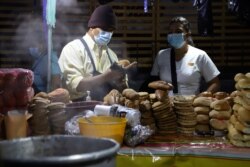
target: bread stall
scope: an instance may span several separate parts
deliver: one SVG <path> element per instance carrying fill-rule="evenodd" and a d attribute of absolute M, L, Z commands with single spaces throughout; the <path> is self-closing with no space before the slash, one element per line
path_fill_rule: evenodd
<path fill-rule="evenodd" d="M 154 116 L 156 131 L 148 140 L 134 147 L 125 146 L 120 149 L 117 157 L 119 166 L 201 166 L 248 166 L 250 154 L 249 149 L 249 121 L 246 101 L 249 100 L 247 91 L 249 83 L 247 84 L 249 73 L 245 74 L 240 73 L 235 76 L 236 90 L 230 93 L 222 92 L 217 92 L 213 94 L 209 92 L 203 92 L 198 96 L 175 96 L 171 99 L 172 107 L 176 117 L 171 116 L 169 107 L 159 107 L 160 98 L 153 103 L 153 99 L 156 98 L 157 91 L 149 96 L 152 106 L 151 111 Z M 141 123 L 145 125 L 145 123 L 152 127 L 152 124 L 143 120 L 148 120 L 149 116 L 145 112 L 145 107 L 141 107 L 146 103 L 141 101 L 139 109 L 141 113 Z M 162 112 L 160 118 L 157 118 L 159 111 L 165 108 L 166 117 Z M 161 125 L 162 120 L 166 126 L 165 129 Z"/>
<path fill-rule="evenodd" d="M 82 138 L 105 138 L 111 141 L 114 148 L 106 148 L 113 150 L 104 162 L 117 167 L 138 166 L 154 166 L 158 167 L 165 166 L 185 166 L 189 167 L 208 166 L 225 166 L 234 167 L 250 165 L 250 97 L 249 93 L 250 83 L 249 69 L 245 68 L 239 73 L 229 80 L 233 83 L 233 91 L 226 91 L 222 90 L 212 93 L 208 91 L 203 91 L 197 95 L 168 95 L 174 85 L 160 79 L 145 85 L 154 92 L 141 91 L 137 88 L 142 84 L 138 80 L 146 74 L 143 67 L 150 68 L 157 51 L 165 45 L 166 41 L 164 32 L 167 25 L 158 26 L 165 21 L 166 13 L 173 5 L 176 10 L 180 8 L 185 9 L 191 1 L 180 2 L 167 0 L 163 1 L 152 1 L 144 0 L 144 4 L 140 1 L 125 3 L 118 1 L 113 1 L 113 6 L 120 19 L 120 26 L 114 36 L 111 45 L 119 54 L 119 61 L 117 65 L 123 68 L 136 59 L 138 63 L 137 68 L 142 68 L 142 73 L 135 73 L 136 81 L 128 86 L 128 78 L 123 79 L 125 88 L 111 90 L 101 101 L 95 101 L 90 91 L 85 92 L 89 95 L 78 101 L 72 101 L 68 90 L 62 87 L 46 92 L 34 93 L 32 87 L 32 72 L 25 69 L 17 69 L 21 72 L 25 71 L 24 80 L 18 80 L 19 73 L 14 70 L 15 86 L 9 84 L 10 79 L 0 72 L 0 110 L 0 148 L 0 167 L 3 159 L 16 158 L 14 154 L 8 157 L 3 154 L 14 151 L 18 144 L 19 149 L 14 153 L 21 154 L 23 147 L 19 143 L 29 144 L 30 140 L 42 140 L 45 148 L 55 145 L 58 149 L 56 153 L 67 152 L 66 148 L 70 150 L 70 154 L 77 150 L 77 156 L 84 152 L 86 148 L 105 149 L 108 144 L 95 145 L 97 141 L 83 143 Z M 194 33 L 194 39 L 198 40 L 197 45 L 202 48 L 202 46 L 210 52 L 217 65 L 239 64 L 239 58 L 243 67 L 249 65 L 246 56 L 248 50 L 242 50 L 241 58 L 230 57 L 231 49 L 238 52 L 240 44 L 228 43 L 233 36 L 223 34 L 219 26 L 215 26 L 218 37 L 203 38 Z M 52 154 L 48 158 L 32 161 L 38 165 L 50 165 L 69 166 L 78 165 L 82 159 L 68 159 L 64 157 L 60 163 Z M 82 25 L 82 14 L 87 19 L 89 12 L 69 14 L 69 24 L 73 27 L 74 35 L 83 35 L 76 30 L 77 21 Z M 97 3 L 93 1 L 88 2 L 79 0 L 80 7 L 93 10 Z M 20 119 L 8 118 L 8 111 L 14 110 L 14 116 L 20 116 L 19 108 L 21 112 L 22 127 L 18 124 Z M 63 30 L 55 30 L 56 39 L 69 37 L 63 34 Z M 226 0 L 221 1 L 213 4 L 217 13 Z M 56 145 L 62 135 L 64 139 L 70 138 L 71 142 L 60 142 L 61 146 Z M 31 8 L 38 4 L 30 1 L 22 2 Z M 188 11 L 192 23 L 197 24 L 194 20 L 192 11 Z M 101 155 L 98 152 L 90 162 L 101 162 L 95 159 Z M 27 150 L 28 155 L 23 157 L 29 159 L 33 153 Z M 227 23 L 223 22 L 223 30 L 228 30 Z M 57 27 L 60 27 L 63 21 L 59 18 Z M 68 19 L 67 12 L 63 13 L 64 19 Z M 246 39 L 242 38 L 243 43 L 249 39 L 246 34 Z M 2 80 L 6 89 L 1 87 Z M 127 65 L 121 65 L 123 59 Z M 217 21 L 222 18 L 217 14 Z M 78 7 L 76 2 L 72 8 Z M 128 56 L 128 60 L 124 59 L 124 55 Z M 43 160 L 50 161 L 43 164 Z M 190 67 L 195 65 L 189 62 Z M 222 11 L 225 12 L 225 5 Z M 139 28 L 134 28 L 140 24 Z M 245 28 L 243 32 L 248 32 Z M 226 42 L 221 45 L 221 41 Z M 58 43 L 55 47 L 60 47 Z M 22 85 L 23 81 L 27 85 Z M 91 155 L 86 152 L 86 156 Z M 9 2 L 4 0 L 7 5 Z M 85 147 L 76 147 L 80 145 Z M 21 131 L 17 131 L 20 127 Z M 52 140 L 52 144 L 48 146 Z"/>

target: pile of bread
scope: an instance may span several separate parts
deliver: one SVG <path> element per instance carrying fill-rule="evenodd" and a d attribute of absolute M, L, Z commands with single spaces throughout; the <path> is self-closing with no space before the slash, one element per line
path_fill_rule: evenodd
<path fill-rule="evenodd" d="M 194 134 L 206 134 L 211 135 L 216 132 L 219 134 L 224 135 L 228 134 L 228 139 L 233 145 L 245 147 L 250 147 L 250 73 L 244 74 L 241 73 L 236 75 L 234 79 L 236 83 L 235 85 L 236 89 L 235 91 L 230 93 L 222 92 L 217 92 L 213 94 L 210 92 L 203 92 L 196 96 L 179 96 L 168 97 L 168 91 L 172 89 L 172 85 L 163 81 L 155 81 L 148 84 L 148 87 L 155 89 L 155 92 L 150 94 L 147 92 L 137 92 L 134 90 L 129 88 L 120 93 L 118 90 L 112 90 L 104 99 L 104 103 L 109 105 L 116 104 L 120 104 L 129 107 L 138 109 L 138 112 L 141 112 L 141 125 L 148 125 L 155 129 L 156 133 L 162 135 L 175 133 Z"/>
<path fill-rule="evenodd" d="M 188 96 L 184 96 L 177 95 L 173 97 L 173 101 L 174 111 L 176 113 L 177 119 L 177 125 L 178 125 L 177 129 L 179 133 L 187 134 L 192 136 L 195 130 L 195 127 L 197 123 L 196 117 L 196 113 L 194 111 L 193 105 L 193 101 L 195 97 L 194 95 Z"/>
<path fill-rule="evenodd" d="M 129 88 L 125 89 L 121 92 L 115 89 L 112 90 L 104 97 L 103 102 L 108 105 L 119 104 L 131 108 L 138 109 L 138 112 L 141 112 L 141 124 L 145 126 L 147 125 L 151 127 L 156 132 L 160 134 L 165 134 L 176 133 L 177 125 L 176 116 L 172 109 L 172 104 L 170 100 L 168 95 L 168 91 L 172 89 L 172 85 L 169 84 L 163 81 L 155 81 L 148 84 L 149 88 L 155 89 L 155 93 L 141 92 L 137 92 L 134 90 Z"/>
<path fill-rule="evenodd" d="M 30 129 L 31 129 L 31 135 L 35 136 L 39 135 L 58 134 L 63 134 L 64 132 L 64 126 L 66 114 L 62 109 L 66 106 L 64 105 L 70 102 L 70 98 L 69 93 L 66 89 L 60 88 L 57 89 L 48 93 L 42 92 L 39 93 L 34 96 L 28 104 L 28 112 L 33 115 L 32 116 L 28 121 Z"/>
<path fill-rule="evenodd" d="M 234 91 L 234 96 L 235 94 L 234 100 L 233 111 L 233 115 L 231 116 L 228 128 L 229 134 L 228 132 L 228 137 L 231 143 L 234 145 L 242 147 L 250 147 L 250 73 L 242 74 L 244 73 L 239 73 L 235 75 L 234 79 L 236 83 L 235 85 L 236 91 Z"/>
<path fill-rule="evenodd" d="M 197 119 L 196 132 L 199 134 L 208 134 L 212 131 L 213 132 L 217 132 L 217 134 L 223 134 L 227 131 L 228 121 L 232 113 L 232 111 L 231 106 L 233 97 L 231 97 L 228 93 L 224 92 L 217 92 L 213 94 L 209 92 L 203 92 L 197 97 L 196 97 L 193 103 L 195 113 L 197 114 Z"/>

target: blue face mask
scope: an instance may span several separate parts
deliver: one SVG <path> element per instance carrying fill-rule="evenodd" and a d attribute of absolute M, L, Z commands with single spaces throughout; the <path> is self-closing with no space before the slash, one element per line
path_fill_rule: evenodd
<path fill-rule="evenodd" d="M 182 47 L 185 43 L 184 37 L 184 33 L 171 33 L 173 34 L 168 34 L 167 39 L 170 45 L 175 48 L 178 49 Z"/>
<path fill-rule="evenodd" d="M 94 39 L 98 46 L 99 45 L 107 45 L 110 41 L 112 37 L 113 32 L 112 34 L 112 32 L 100 31 L 100 33 L 96 36 L 94 36 Z"/>

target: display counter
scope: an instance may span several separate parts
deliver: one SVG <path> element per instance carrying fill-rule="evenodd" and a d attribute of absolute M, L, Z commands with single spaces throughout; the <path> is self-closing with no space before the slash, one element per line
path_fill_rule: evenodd
<path fill-rule="evenodd" d="M 119 150 L 117 158 L 117 167 L 180 167 L 235 167 L 250 167 L 250 148 L 244 148 L 236 147 L 232 145 L 227 141 L 225 137 L 200 137 L 177 135 L 172 135 L 165 137 L 155 136 L 145 143 L 133 148 L 131 147 L 124 146 Z"/>

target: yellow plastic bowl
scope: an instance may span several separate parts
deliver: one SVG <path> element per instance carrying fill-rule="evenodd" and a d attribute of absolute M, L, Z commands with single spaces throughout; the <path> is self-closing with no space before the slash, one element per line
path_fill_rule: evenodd
<path fill-rule="evenodd" d="M 80 130 L 80 134 L 84 136 L 102 138 L 110 138 L 115 140 L 119 143 L 122 144 L 125 131 L 126 124 L 127 120 L 126 118 L 113 117 L 109 116 L 95 116 L 97 117 L 83 118 L 79 118 L 78 121 Z"/>

